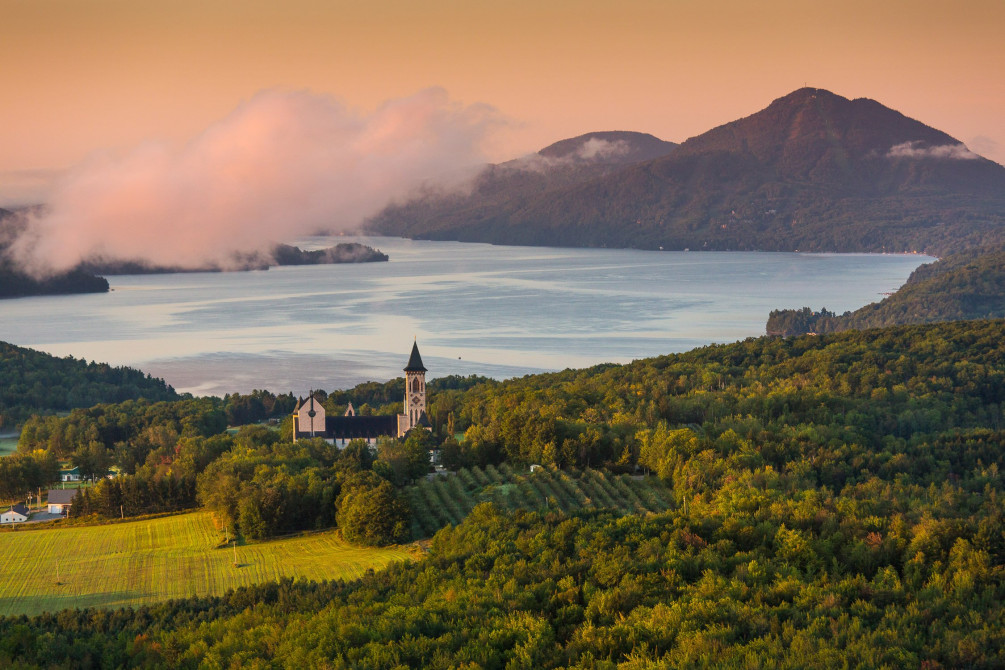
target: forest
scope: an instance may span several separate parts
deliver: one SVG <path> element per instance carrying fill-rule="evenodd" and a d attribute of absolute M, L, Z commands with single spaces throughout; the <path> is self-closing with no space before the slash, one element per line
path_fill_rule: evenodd
<path fill-rule="evenodd" d="M 163 380 L 153 378 L 143 372 L 125 367 L 113 367 L 103 363 L 88 362 L 71 357 L 59 358 L 30 349 L 0 342 L 0 413 L 0 429 L 13 428 L 21 424 L 34 414 L 45 414 L 92 406 L 99 403 L 114 403 L 140 397 L 156 400 L 169 400 L 179 397 Z"/>
<path fill-rule="evenodd" d="M 797 310 L 775 310 L 770 313 L 766 328 L 768 335 L 788 336 L 809 333 L 826 333 L 846 330 L 953 320 L 1005 318 L 1005 250 L 958 253 L 919 267 L 897 292 L 879 302 L 839 315 L 824 309 L 815 311 L 808 307 Z"/>
<path fill-rule="evenodd" d="M 412 518 L 429 448 L 436 446 L 467 492 L 494 484 L 489 474 L 539 463 L 547 469 L 530 486 L 553 486 L 555 505 L 543 494 L 526 512 L 498 501 L 473 505 L 434 535 L 426 558 L 346 583 L 279 582 L 235 591 L 223 597 L 181 600 L 131 611 L 82 610 L 0 620 L 0 662 L 28 667 L 236 667 L 589 667 L 774 666 L 793 667 L 999 667 L 1005 660 L 1003 473 L 1005 461 L 1005 320 L 988 320 L 899 327 L 790 338 L 759 338 L 635 362 L 508 380 L 450 379 L 429 400 L 434 432 L 382 443 L 375 454 L 359 442 L 342 451 L 318 441 L 288 442 L 288 426 L 249 425 L 233 434 L 221 433 L 227 413 L 222 400 L 128 401 L 27 423 L 24 452 L 54 451 L 70 429 L 92 436 L 95 449 L 116 453 L 116 443 L 147 440 L 149 451 L 132 473 L 100 483 L 85 498 L 95 514 L 112 512 L 143 487 L 178 476 L 191 499 L 249 538 L 264 538 L 302 528 L 336 527 L 359 544 L 399 541 L 439 526 Z M 636 511 L 572 504 L 572 480 L 591 469 L 607 474 L 610 494 L 619 475 L 657 477 L 663 504 Z M 394 400 L 394 382 L 326 396 L 332 411 L 349 400 L 382 412 Z M 603 486 L 593 475 L 583 475 L 599 500 Z"/>

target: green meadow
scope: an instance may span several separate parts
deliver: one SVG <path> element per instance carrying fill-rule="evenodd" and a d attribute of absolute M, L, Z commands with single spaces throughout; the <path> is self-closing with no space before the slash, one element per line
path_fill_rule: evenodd
<path fill-rule="evenodd" d="M 232 546 L 220 547 L 222 539 L 208 512 L 193 513 L 117 524 L 29 530 L 0 529 L 0 550 L 5 559 L 0 565 L 0 615 L 33 614 L 67 608 L 135 606 L 182 597 L 222 595 L 229 589 L 287 577 L 298 577 L 313 580 L 359 578 L 369 568 L 379 569 L 392 562 L 410 559 L 412 555 L 407 547 L 361 548 L 344 543 L 335 530 L 238 546 L 235 554 Z"/>
<path fill-rule="evenodd" d="M 18 443 L 18 436 L 4 436 L 0 438 L 0 457 L 7 456 L 16 452 Z"/>

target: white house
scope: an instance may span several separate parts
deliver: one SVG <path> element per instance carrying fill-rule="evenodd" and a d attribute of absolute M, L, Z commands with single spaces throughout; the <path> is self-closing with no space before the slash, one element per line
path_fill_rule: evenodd
<path fill-rule="evenodd" d="M 3 512 L 0 516 L 0 523 L 18 523 L 27 521 L 29 517 L 29 509 L 23 504 L 19 503 L 11 507 L 10 510 Z"/>
<path fill-rule="evenodd" d="M 50 489 L 48 492 L 47 504 L 49 514 L 61 514 L 65 515 L 72 506 L 72 501 L 79 491 L 78 489 Z"/>
<path fill-rule="evenodd" d="M 71 469 L 65 469 L 60 471 L 60 480 L 63 482 L 77 482 L 81 481 L 81 476 L 78 466 Z"/>

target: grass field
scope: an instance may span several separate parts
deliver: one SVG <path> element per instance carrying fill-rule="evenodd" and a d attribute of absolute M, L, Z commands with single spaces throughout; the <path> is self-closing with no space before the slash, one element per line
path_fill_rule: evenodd
<path fill-rule="evenodd" d="M 186 514 L 126 523 L 13 532 L 0 530 L 0 614 L 31 614 L 77 607 L 110 607 L 133 606 L 180 597 L 223 594 L 228 589 L 286 577 L 302 577 L 313 580 L 360 577 L 368 568 L 378 569 L 394 561 L 411 558 L 409 548 L 397 547 L 378 549 L 354 547 L 345 543 L 332 531 L 236 547 L 239 567 L 234 567 L 233 548 L 216 548 L 221 538 L 207 511 Z"/>
<path fill-rule="evenodd" d="M 11 437 L 5 436 L 0 438 L 0 457 L 7 456 L 16 452 L 18 443 L 18 436 Z"/>
<path fill-rule="evenodd" d="M 643 478 L 612 474 L 594 470 L 557 470 L 541 467 L 535 472 L 517 471 L 505 463 L 498 466 L 464 468 L 454 474 L 423 481 L 407 489 L 406 493 L 413 512 L 412 533 L 415 538 L 428 537 L 447 524 L 458 524 L 480 502 L 490 501 L 504 509 L 559 509 L 568 512 L 578 509 L 615 509 L 625 513 L 665 512 L 673 498 L 670 491 L 655 477 Z"/>

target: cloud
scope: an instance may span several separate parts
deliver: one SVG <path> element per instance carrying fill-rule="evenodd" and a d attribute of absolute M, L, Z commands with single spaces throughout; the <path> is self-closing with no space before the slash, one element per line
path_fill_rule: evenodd
<path fill-rule="evenodd" d="M 627 154 L 631 148 L 626 141 L 610 141 L 598 138 L 588 138 L 576 152 L 576 156 L 582 159 L 589 160 L 597 158 L 605 158 Z"/>
<path fill-rule="evenodd" d="M 919 159 L 930 158 L 939 159 L 970 160 L 980 158 L 977 154 L 973 153 L 963 144 L 932 146 L 924 146 L 924 142 L 916 141 L 912 141 L 892 146 L 886 156 L 890 158 L 904 158 Z"/>
<path fill-rule="evenodd" d="M 184 145 L 151 141 L 122 154 L 98 153 L 64 174 L 53 186 L 43 212 L 29 215 L 27 231 L 11 245 L 11 258 L 37 274 L 62 270 L 92 258 L 137 260 L 159 265 L 186 267 L 223 266 L 234 254 L 260 251 L 277 242 L 320 230 L 349 230 L 396 198 L 437 175 L 484 162 L 480 146 L 487 135 L 502 122 L 495 110 L 485 105 L 464 106 L 450 99 L 444 89 L 434 88 L 384 104 L 370 114 L 356 114 L 331 97 L 300 91 L 263 91 Z"/>

